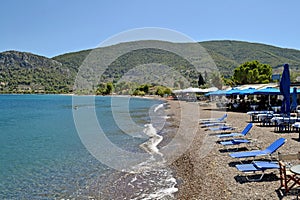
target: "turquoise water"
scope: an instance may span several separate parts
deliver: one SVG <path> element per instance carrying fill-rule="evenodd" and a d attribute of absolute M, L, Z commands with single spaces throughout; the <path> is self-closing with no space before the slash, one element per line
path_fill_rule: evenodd
<path fill-rule="evenodd" d="M 107 182 L 114 183 L 116 178 L 120 181 L 120 176 L 125 176 L 103 164 L 93 157 L 86 149 L 82 143 L 78 135 L 75 127 L 72 113 L 73 109 L 71 96 L 54 95 L 0 95 L 0 199 L 64 199 L 62 198 L 85 199 L 92 198 L 96 199 L 109 198 L 105 191 L 114 192 L 113 186 L 107 185 Z M 114 122 L 111 112 L 111 99 L 108 97 L 96 97 L 94 106 L 102 128 L 109 139 L 114 143 L 123 148 L 134 152 L 143 151 L 138 145 L 142 143 L 147 139 L 141 137 L 132 137 L 122 132 Z M 130 115 L 134 122 L 142 126 L 149 123 L 149 108 L 162 103 L 162 101 L 133 98 L 130 101 Z"/>

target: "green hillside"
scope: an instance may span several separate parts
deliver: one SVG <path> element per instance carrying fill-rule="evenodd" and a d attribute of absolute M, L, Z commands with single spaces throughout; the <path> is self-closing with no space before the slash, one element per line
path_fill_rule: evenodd
<path fill-rule="evenodd" d="M 282 69 L 281 68 L 284 63 L 289 63 L 291 70 L 300 70 L 300 51 L 298 50 L 282 48 L 277 47 L 263 44 L 245 42 L 237 41 L 209 41 L 207 42 L 202 42 L 200 43 L 209 53 L 212 57 L 219 68 L 222 72 L 227 74 L 232 75 L 233 69 L 247 61 L 256 60 L 262 63 L 271 65 L 274 73 L 281 73 Z"/>
<path fill-rule="evenodd" d="M 216 41 L 198 42 L 202 47 L 206 49 L 206 50 L 214 61 L 220 72 L 225 75 L 232 75 L 233 69 L 237 67 L 247 61 L 257 60 L 262 63 L 271 65 L 274 73 L 280 73 L 282 69 L 281 68 L 284 63 L 290 63 L 290 69 L 296 71 L 300 70 L 300 51 L 292 49 L 281 48 L 264 44 L 224 40 L 226 41 Z M 53 58 L 58 61 L 69 66 L 75 68 L 81 64 L 85 57 L 91 50 L 88 50 L 61 55 Z M 138 59 L 136 58 L 145 57 L 153 57 L 153 51 L 148 49 L 148 50 L 143 49 L 131 54 L 130 61 L 126 60 L 126 65 L 117 65 L 111 67 L 116 67 L 127 68 L 129 64 L 130 66 L 141 63 L 134 62 Z M 159 62 L 173 66 L 175 61 L 172 64 L 172 55 L 165 52 L 162 56 L 159 52 L 155 55 L 156 57 L 155 61 Z M 122 74 L 121 70 L 110 68 L 106 74 L 108 76 L 121 76 Z M 162 61 L 164 57 L 171 62 Z M 112 75 L 114 70 L 119 75 Z M 128 58 L 128 56 L 122 56 L 121 59 Z M 125 63 L 123 62 L 117 61 L 114 63 Z M 144 59 L 148 60 L 147 58 Z"/>
<path fill-rule="evenodd" d="M 183 43 L 174 43 L 158 41 L 143 41 L 124 43 L 106 47 L 64 54 L 52 58 L 48 58 L 28 53 L 13 51 L 9 51 L 0 53 L 0 92 L 40 92 L 53 93 L 72 92 L 75 79 L 81 65 L 89 67 L 82 78 L 86 79 L 91 82 L 91 87 L 96 87 L 99 82 L 125 82 L 133 80 L 140 83 L 148 83 L 161 84 L 167 82 L 171 79 L 174 81 L 167 84 L 172 87 L 183 87 L 186 83 L 196 86 L 199 74 L 206 75 L 218 71 L 225 76 L 232 76 L 234 68 L 248 61 L 257 60 L 261 63 L 272 65 L 273 73 L 281 73 L 283 63 L 289 63 L 291 71 L 300 71 L 300 50 L 287 49 L 263 44 L 236 41 L 210 41 L 197 43 L 205 49 L 207 54 L 203 50 L 195 49 L 195 44 Z M 123 49 L 130 49 L 124 53 Z M 137 48 L 144 46 L 148 48 Z M 169 47 L 167 48 L 158 48 L 156 47 Z M 210 55 L 211 59 L 206 55 Z"/>
<path fill-rule="evenodd" d="M 36 55 L 29 53 L 13 51 L 9 51 L 0 53 L 0 92 L 7 93 L 46 93 L 69 93 L 72 89 L 73 82 L 76 72 L 71 70 L 61 63 L 51 59 L 41 56 Z"/>
<path fill-rule="evenodd" d="M 87 51 L 81 52 L 77 52 L 63 55 L 53 58 L 54 59 L 70 67 L 75 68 L 70 61 L 78 60 L 77 66 L 83 64 L 83 66 L 88 65 L 89 70 L 86 70 L 83 79 L 89 80 L 90 83 L 88 87 L 92 88 L 96 87 L 97 82 L 113 82 L 115 83 L 125 81 L 154 84 L 158 85 L 163 83 L 170 87 L 178 87 L 197 86 L 199 71 L 204 72 L 208 62 L 205 58 L 201 58 L 205 54 L 199 55 L 197 53 L 204 49 L 193 52 L 196 48 L 197 44 L 177 44 L 168 42 L 154 41 L 141 41 L 137 42 L 124 43 L 102 48 L 98 48 L 91 51 L 88 57 L 84 61 Z M 211 71 L 214 67 L 206 69 Z M 159 70 L 162 73 L 156 74 Z M 144 73 L 140 74 L 141 70 Z M 100 75 L 102 76 L 95 77 L 95 76 Z"/>

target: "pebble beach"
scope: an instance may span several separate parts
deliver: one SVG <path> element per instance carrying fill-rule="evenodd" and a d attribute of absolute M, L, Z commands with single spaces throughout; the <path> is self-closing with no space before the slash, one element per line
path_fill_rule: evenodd
<path fill-rule="evenodd" d="M 191 143 L 185 152 L 178 157 L 171 165 L 174 170 L 178 185 L 178 191 L 175 195 L 176 199 L 275 199 L 296 199 L 297 194 L 292 192 L 289 194 L 285 195 L 280 188 L 279 170 L 267 170 L 261 181 L 248 181 L 245 176 L 250 175 L 238 171 L 235 166 L 239 161 L 229 156 L 231 149 L 227 149 L 217 142 L 217 138 L 213 132 L 202 127 L 199 123 L 194 122 L 200 118 L 210 118 L 213 116 L 220 117 L 226 112 L 223 110 L 217 110 L 214 104 L 203 104 L 195 102 L 168 101 L 169 108 L 166 113 L 170 116 L 169 120 L 176 128 L 182 121 L 189 122 L 196 132 Z M 244 151 L 256 149 L 264 149 L 277 139 L 282 137 L 286 139 L 286 143 L 273 154 L 275 160 L 278 156 L 278 152 L 283 153 L 295 153 L 299 151 L 300 143 L 297 141 L 298 137 L 298 132 L 286 133 L 280 133 L 274 132 L 274 127 L 262 127 L 259 123 L 255 123 L 248 136 L 253 141 L 251 145 L 245 145 L 238 149 Z M 250 122 L 250 118 L 246 113 L 232 112 L 227 112 L 228 116 L 226 123 L 234 127 L 236 132 L 240 132 Z M 199 111 L 199 116 L 190 118 L 188 115 L 184 115 L 183 109 L 193 111 Z M 190 113 L 191 117 L 194 114 Z"/>

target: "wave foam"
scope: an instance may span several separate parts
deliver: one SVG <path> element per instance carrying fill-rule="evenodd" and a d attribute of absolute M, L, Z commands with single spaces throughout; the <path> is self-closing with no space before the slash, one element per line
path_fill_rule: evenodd
<path fill-rule="evenodd" d="M 164 104 L 160 104 L 154 108 L 154 112 L 156 112 L 160 109 L 163 108 Z"/>
<path fill-rule="evenodd" d="M 149 135 L 149 140 L 148 140 L 140 145 L 145 151 L 152 155 L 156 154 L 162 156 L 162 154 L 157 147 L 157 146 L 163 139 L 163 137 L 162 136 L 157 134 L 156 130 L 153 126 L 152 124 L 146 124 L 145 127 L 144 132 L 148 137 Z"/>

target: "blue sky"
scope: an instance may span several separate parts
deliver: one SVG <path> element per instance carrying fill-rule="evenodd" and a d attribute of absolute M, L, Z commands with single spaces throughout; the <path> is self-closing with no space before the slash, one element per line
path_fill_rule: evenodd
<path fill-rule="evenodd" d="M 300 1 L 296 0 L 189 0 L 182 1 L 170 0 L 84 0 L 80 1 L 76 0 L 1 0 L 0 25 L 0 52 L 10 50 L 24 51 L 50 57 L 65 53 L 97 47 L 99 43 L 121 32 L 137 28 L 150 27 L 159 27 L 174 30 L 182 33 L 197 41 L 220 40 L 238 40 L 263 43 L 288 48 L 300 49 Z"/>

